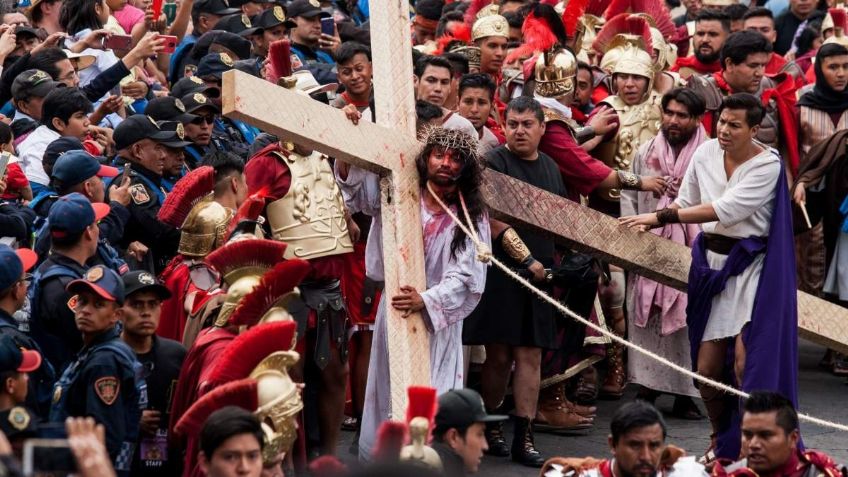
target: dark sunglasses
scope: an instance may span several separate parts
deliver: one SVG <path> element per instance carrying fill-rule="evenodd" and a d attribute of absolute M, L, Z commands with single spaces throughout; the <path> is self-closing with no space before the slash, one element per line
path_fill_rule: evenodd
<path fill-rule="evenodd" d="M 190 122 L 196 125 L 200 125 L 204 123 L 209 124 L 214 124 L 215 120 L 215 116 L 204 116 L 200 115 Z"/>

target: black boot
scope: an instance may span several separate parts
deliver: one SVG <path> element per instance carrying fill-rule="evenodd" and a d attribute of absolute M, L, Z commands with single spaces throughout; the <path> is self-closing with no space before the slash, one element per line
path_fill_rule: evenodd
<path fill-rule="evenodd" d="M 510 455 L 509 448 L 505 440 L 502 421 L 496 422 L 489 422 L 485 424 L 485 436 L 488 445 L 488 449 L 485 453 L 491 456 L 502 457 L 506 457 Z"/>
<path fill-rule="evenodd" d="M 522 417 L 511 416 L 514 426 L 514 436 L 511 449 L 512 460 L 526 466 L 541 468 L 546 461 L 535 447 L 532 431 L 532 424 L 531 419 Z"/>

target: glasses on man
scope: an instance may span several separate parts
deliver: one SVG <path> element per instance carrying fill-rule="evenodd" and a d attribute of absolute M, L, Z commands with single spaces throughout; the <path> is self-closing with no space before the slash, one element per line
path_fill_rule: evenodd
<path fill-rule="evenodd" d="M 201 115 L 190 122 L 193 124 L 198 125 L 202 125 L 203 123 L 210 124 L 214 124 L 215 118 L 214 116 Z"/>

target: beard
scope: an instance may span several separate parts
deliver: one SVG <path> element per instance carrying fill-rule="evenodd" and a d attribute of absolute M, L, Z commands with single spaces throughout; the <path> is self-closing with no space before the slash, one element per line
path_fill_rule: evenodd
<path fill-rule="evenodd" d="M 704 64 L 708 64 L 713 63 L 719 60 L 720 52 L 714 51 L 711 53 L 701 53 L 700 48 L 695 50 L 694 55 L 698 61 Z"/>
<path fill-rule="evenodd" d="M 695 131 L 695 127 L 684 129 L 679 128 L 671 129 L 662 125 L 661 129 L 666 141 L 673 147 L 685 144 L 690 140 Z"/>

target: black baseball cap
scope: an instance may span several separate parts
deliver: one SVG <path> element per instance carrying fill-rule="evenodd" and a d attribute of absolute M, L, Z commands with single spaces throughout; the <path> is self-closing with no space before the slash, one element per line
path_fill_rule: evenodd
<path fill-rule="evenodd" d="M 18 37 L 22 37 L 27 36 L 38 38 L 38 31 L 34 28 L 30 26 L 23 25 L 16 26 L 14 34 Z"/>
<path fill-rule="evenodd" d="M 54 81 L 50 75 L 42 70 L 35 69 L 31 69 L 22 72 L 16 76 L 12 84 L 11 89 L 12 97 L 17 100 L 21 100 L 31 97 L 43 98 L 54 89 L 61 86 L 66 86 L 62 83 Z"/>
<path fill-rule="evenodd" d="M 207 13 L 222 16 L 230 15 L 239 12 L 239 9 L 231 7 L 226 0 L 197 0 L 192 7 L 192 14 L 203 13 Z"/>
<path fill-rule="evenodd" d="M 161 142 L 173 139 L 173 133 L 161 130 L 153 118 L 149 116 L 141 114 L 137 114 L 128 117 L 119 124 L 114 130 L 113 135 L 113 139 L 116 149 L 120 151 L 144 139 L 151 139 L 157 142 Z"/>
<path fill-rule="evenodd" d="M 183 97 L 182 96 L 182 101 L 185 105 L 188 112 L 194 113 L 205 108 L 210 108 L 216 112 L 216 113 L 220 111 L 218 107 L 206 96 L 202 93 L 190 93 Z"/>
<path fill-rule="evenodd" d="M 262 29 L 257 26 L 252 24 L 251 19 L 246 14 L 242 13 L 240 14 L 235 14 L 224 17 L 215 25 L 215 30 L 220 30 L 241 36 L 242 37 L 247 37 L 262 32 Z"/>
<path fill-rule="evenodd" d="M 171 297 L 171 292 L 150 272 L 140 270 L 126 273 L 121 278 L 123 282 L 125 295 L 127 297 L 138 291 L 153 291 L 162 301 Z"/>
<path fill-rule="evenodd" d="M 61 137 L 49 143 L 42 157 L 42 163 L 52 167 L 57 161 L 60 156 L 70 151 L 80 150 L 84 150 L 84 145 L 78 138 L 66 136 L 65 137 Z"/>
<path fill-rule="evenodd" d="M 192 122 L 197 116 L 187 112 L 185 106 L 180 99 L 172 96 L 159 97 L 149 101 L 143 113 L 158 121 L 178 121 L 184 123 Z"/>
<path fill-rule="evenodd" d="M 502 415 L 490 415 L 486 413 L 482 398 L 479 393 L 471 389 L 453 389 L 438 397 L 438 411 L 435 417 L 435 433 L 439 434 L 452 428 L 466 428 L 475 423 L 496 422 L 505 420 L 509 417 Z"/>
<path fill-rule="evenodd" d="M 207 32 L 200 36 L 194 46 L 193 46 L 189 55 L 194 61 L 195 66 L 205 56 L 210 53 L 210 50 L 213 44 L 222 46 L 228 49 L 234 55 L 240 59 L 249 58 L 251 55 L 252 44 L 250 40 L 235 33 L 221 29 L 216 27 L 216 29 Z"/>
<path fill-rule="evenodd" d="M 216 98 L 220 96 L 220 90 L 215 87 L 208 86 L 203 80 L 196 76 L 191 76 L 189 77 L 183 77 L 174 84 L 170 91 L 170 95 L 176 98 L 181 98 L 190 93 L 201 93 L 210 98 Z"/>
<path fill-rule="evenodd" d="M 282 25 L 289 27 L 293 26 L 292 22 L 288 19 L 282 6 L 276 5 L 272 8 L 266 9 L 255 17 L 256 18 L 255 22 L 256 26 L 263 29 L 267 29 Z"/>
<path fill-rule="evenodd" d="M 198 64 L 196 74 L 199 78 L 205 78 L 212 77 L 220 80 L 224 72 L 231 70 L 235 66 L 235 62 L 229 54 L 221 52 L 222 53 L 210 53 L 203 57 Z"/>
<path fill-rule="evenodd" d="M 158 121 L 157 124 L 162 131 L 174 133 L 171 139 L 160 141 L 159 142 L 165 146 L 176 149 L 187 147 L 193 143 L 185 140 L 185 131 L 183 123 L 178 121 Z M 198 116 L 191 115 L 195 118 Z"/>
<path fill-rule="evenodd" d="M 322 19 L 331 17 L 331 13 L 322 10 L 318 0 L 293 0 L 288 6 L 288 17 L 290 18 L 297 17 L 312 18 L 320 15 Z"/>

